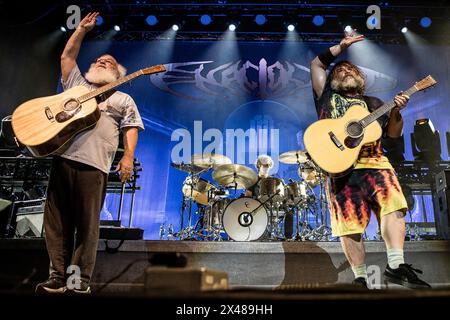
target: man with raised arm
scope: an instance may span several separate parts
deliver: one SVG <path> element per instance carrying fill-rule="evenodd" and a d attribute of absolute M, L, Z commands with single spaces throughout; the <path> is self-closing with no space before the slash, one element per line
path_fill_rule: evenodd
<path fill-rule="evenodd" d="M 405 224 L 404 217 L 407 210 L 407 204 L 395 172 L 389 161 L 382 153 L 381 140 L 363 146 L 353 170 L 344 177 L 330 179 L 328 193 L 331 215 L 332 235 L 340 237 L 342 247 L 355 275 L 354 283 L 367 288 L 367 270 L 365 262 L 365 253 L 362 236 L 369 222 L 372 210 L 375 214 L 387 249 L 387 264 L 384 275 L 388 281 L 411 288 L 430 288 L 427 283 L 419 279 L 416 273 L 420 271 L 405 263 L 403 250 L 405 235 Z M 353 103 L 359 103 L 371 112 L 384 104 L 380 99 L 364 95 L 365 91 L 365 76 L 357 66 L 347 61 L 341 61 L 335 64 L 327 76 L 327 69 L 337 56 L 354 43 L 364 41 L 364 35 L 347 35 L 340 43 L 329 48 L 314 58 L 311 63 L 311 75 L 315 106 L 320 119 L 342 117 Z M 383 139 L 394 139 L 402 136 L 403 124 L 401 109 L 405 107 L 409 99 L 407 95 L 399 94 L 394 99 L 396 106 L 389 115 L 385 115 L 378 120 L 383 129 Z"/>
<path fill-rule="evenodd" d="M 124 182 L 130 178 L 133 170 L 133 160 L 138 138 L 138 130 L 144 129 L 136 104 L 130 96 L 120 91 L 108 92 L 102 101 L 97 100 L 101 115 L 94 128 L 80 133 L 54 158 L 48 188 L 44 216 L 45 239 L 50 261 L 50 272 L 48 280 L 38 285 L 35 292 L 44 293 L 62 293 L 68 290 L 78 293 L 90 293 L 90 282 L 95 264 L 99 234 L 99 216 L 105 198 L 107 179 L 119 142 L 119 132 L 123 131 L 124 154 L 116 169 L 120 174 L 121 181 Z M 81 74 L 76 61 L 85 35 L 96 26 L 98 13 L 89 13 L 81 22 L 68 41 L 61 56 L 62 85 L 64 90 L 81 85 L 93 90 L 99 87 L 117 80 L 125 75 L 126 71 L 113 56 L 104 53 L 94 61 L 85 75 Z"/>

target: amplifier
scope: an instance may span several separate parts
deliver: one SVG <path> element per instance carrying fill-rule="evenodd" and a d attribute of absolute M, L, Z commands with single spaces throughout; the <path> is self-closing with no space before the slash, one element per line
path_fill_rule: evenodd
<path fill-rule="evenodd" d="M 433 199 L 435 219 L 436 229 L 438 237 L 442 239 L 450 240 L 450 170 L 444 170 L 435 176 L 436 191 L 433 195 Z"/>
<path fill-rule="evenodd" d="M 145 271 L 145 287 L 147 291 L 158 290 L 192 292 L 219 290 L 224 290 L 228 289 L 229 285 L 228 277 L 227 273 L 223 271 L 204 268 L 188 268 L 166 267 L 161 267 L 148 267 Z"/>

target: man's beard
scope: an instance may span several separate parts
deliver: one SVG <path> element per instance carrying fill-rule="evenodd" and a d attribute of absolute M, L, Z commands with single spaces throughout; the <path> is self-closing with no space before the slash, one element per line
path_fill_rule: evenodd
<path fill-rule="evenodd" d="M 99 67 L 100 68 L 97 68 L 93 66 L 91 66 L 88 71 L 85 75 L 86 80 L 93 84 L 100 85 L 102 85 L 110 83 L 118 79 L 118 73 L 117 71 Z"/>
<path fill-rule="evenodd" d="M 331 82 L 331 87 L 333 91 L 345 93 L 352 92 L 363 93 L 364 83 L 364 79 L 359 76 L 353 77 L 355 76 L 346 76 L 343 80 L 335 79 L 334 78 Z"/>

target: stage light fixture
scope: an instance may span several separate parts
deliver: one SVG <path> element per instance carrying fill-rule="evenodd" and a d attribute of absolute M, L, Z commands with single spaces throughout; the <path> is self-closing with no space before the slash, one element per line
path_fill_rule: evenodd
<path fill-rule="evenodd" d="M 67 31 L 65 27 L 63 26 L 61 26 L 60 29 L 62 32 L 66 32 Z"/>
<path fill-rule="evenodd" d="M 257 14 L 259 15 L 256 15 L 255 20 L 256 24 L 260 25 L 264 25 L 265 24 L 267 20 L 265 16 L 266 15 L 261 14 Z"/>
<path fill-rule="evenodd" d="M 344 29 L 344 31 L 346 34 L 350 34 L 352 33 L 353 29 L 351 25 L 347 25 Z"/>
<path fill-rule="evenodd" d="M 202 24 L 203 25 L 207 25 L 211 24 L 212 20 L 211 16 L 207 14 L 205 14 L 200 17 L 200 21 Z"/>
<path fill-rule="evenodd" d="M 431 18 L 427 17 L 422 17 L 420 21 L 420 24 L 423 28 L 427 28 L 431 26 L 432 22 Z"/>
<path fill-rule="evenodd" d="M 178 31 L 179 30 L 179 26 L 176 24 L 175 23 L 172 27 L 173 32 L 174 31 Z"/>
<path fill-rule="evenodd" d="M 97 19 L 96 26 L 99 26 L 103 24 L 103 20 L 102 16 L 98 16 Z"/>
<path fill-rule="evenodd" d="M 146 22 L 149 26 L 153 26 L 157 24 L 158 22 L 158 20 L 156 16 L 154 15 L 149 15 L 148 17 L 147 15 Z"/>
<path fill-rule="evenodd" d="M 418 119 L 415 124 L 413 133 L 411 133 L 411 142 L 413 154 L 415 158 L 419 160 L 423 160 L 428 162 L 432 161 L 441 160 L 441 151 L 440 136 L 439 131 L 436 130 L 431 120 L 429 119 Z"/>
<path fill-rule="evenodd" d="M 230 24 L 228 28 L 230 31 L 235 31 L 236 29 L 236 25 L 234 24 Z"/>
<path fill-rule="evenodd" d="M 119 26 L 117 25 L 115 25 L 114 28 L 115 31 L 118 32 L 121 30 Z"/>
<path fill-rule="evenodd" d="M 406 27 L 402 27 L 401 31 L 402 33 L 406 33 L 408 30 L 408 28 Z"/>
<path fill-rule="evenodd" d="M 319 15 L 315 15 L 317 16 L 314 16 L 313 20 L 313 24 L 316 26 L 322 26 L 324 24 L 324 20 L 323 16 Z"/>
<path fill-rule="evenodd" d="M 287 29 L 288 31 L 293 32 L 295 30 L 295 26 L 293 24 L 289 24 L 287 27 Z"/>

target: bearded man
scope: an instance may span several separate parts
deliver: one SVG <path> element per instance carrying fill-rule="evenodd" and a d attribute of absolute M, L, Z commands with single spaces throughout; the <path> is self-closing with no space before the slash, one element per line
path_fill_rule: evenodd
<path fill-rule="evenodd" d="M 71 289 L 76 293 L 90 293 L 90 282 L 95 263 L 99 233 L 99 218 L 106 191 L 107 179 L 119 141 L 119 131 L 123 131 L 124 154 L 116 169 L 123 183 L 131 177 L 135 150 L 137 143 L 139 129 L 145 129 L 135 103 L 129 95 L 115 90 L 98 104 L 101 114 L 99 121 L 93 129 L 78 134 L 63 151 L 54 157 L 47 193 L 47 198 L 44 214 L 44 222 L 46 245 L 50 260 L 50 274 L 48 280 L 38 285 L 35 291 L 45 293 L 61 293 Z M 93 29 L 97 21 L 98 13 L 90 13 L 81 22 L 67 43 L 61 57 L 62 86 L 65 90 L 78 85 L 85 86 L 92 90 L 123 77 L 126 71 L 113 56 L 105 54 L 101 56 L 92 63 L 88 72 L 82 76 L 76 62 L 82 41 L 86 33 Z"/>
<path fill-rule="evenodd" d="M 347 175 L 343 177 L 330 179 L 329 184 L 328 196 L 330 207 L 332 231 L 334 236 L 339 236 L 344 253 L 351 266 L 355 276 L 354 283 L 367 288 L 367 272 L 365 262 L 365 251 L 361 235 L 365 230 L 369 222 L 372 210 L 375 214 L 387 249 L 388 263 L 384 272 L 385 280 L 411 288 L 426 288 L 430 287 L 427 283 L 419 279 L 416 274 L 419 270 L 412 268 L 410 264 L 405 264 L 403 251 L 405 235 L 405 225 L 404 216 L 407 210 L 407 204 L 395 172 L 389 161 L 382 153 L 381 138 L 377 141 L 363 146 L 353 170 Z M 317 112 L 320 119 L 329 118 L 339 118 L 343 116 L 349 107 L 356 103 L 365 107 L 371 112 L 384 104 L 380 99 L 364 95 L 365 87 L 365 77 L 358 67 L 347 61 L 336 63 L 327 77 L 326 70 L 336 57 L 352 44 L 364 40 L 364 35 L 348 35 L 337 45 L 330 47 L 311 61 L 311 75 L 314 98 Z M 407 104 L 409 97 L 400 93 L 394 99 L 396 106 L 389 115 L 384 116 L 378 120 L 383 129 L 383 139 L 394 139 L 402 136 L 403 120 L 400 111 Z"/>

